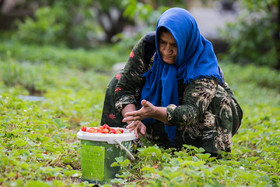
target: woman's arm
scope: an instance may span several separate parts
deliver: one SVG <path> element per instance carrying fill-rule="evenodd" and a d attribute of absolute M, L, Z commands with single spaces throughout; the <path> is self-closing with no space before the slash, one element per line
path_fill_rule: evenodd
<path fill-rule="evenodd" d="M 218 80 L 214 78 L 204 78 L 200 79 L 197 79 L 193 81 L 189 84 L 185 86 L 184 94 L 183 99 L 182 105 L 176 106 L 172 104 L 167 106 L 167 119 L 169 123 L 167 124 L 185 125 L 198 123 L 200 118 L 203 116 L 215 96 L 217 92 Z"/>
<path fill-rule="evenodd" d="M 141 101 L 143 107 L 139 110 L 132 112 L 125 112 L 123 122 L 132 121 L 142 120 L 146 118 L 152 118 L 161 121 L 165 124 L 172 125 L 179 124 L 186 125 L 190 123 L 197 123 L 200 117 L 204 114 L 212 100 L 215 96 L 217 90 L 216 90 L 218 82 L 216 79 L 203 78 L 202 80 L 198 79 L 194 81 L 190 84 L 186 86 L 184 93 L 184 97 L 182 105 L 178 106 L 171 104 L 166 107 L 158 107 L 145 100 Z"/>
<path fill-rule="evenodd" d="M 137 110 L 135 104 L 129 104 L 125 106 L 122 111 L 122 115 L 124 118 L 125 114 L 125 113 L 135 111 Z"/>
<path fill-rule="evenodd" d="M 115 93 L 116 103 L 115 105 L 117 110 L 121 113 L 123 113 L 122 111 L 126 106 L 130 104 L 134 104 L 137 108 L 141 105 L 139 100 L 142 87 L 145 81 L 141 75 L 147 71 L 148 71 L 151 66 L 151 59 L 153 55 L 155 50 L 154 45 L 154 37 L 147 35 L 140 39 L 134 47 L 130 54 L 128 61 L 125 66 L 124 70 L 120 76 L 119 75 L 119 80 L 116 86 Z"/>

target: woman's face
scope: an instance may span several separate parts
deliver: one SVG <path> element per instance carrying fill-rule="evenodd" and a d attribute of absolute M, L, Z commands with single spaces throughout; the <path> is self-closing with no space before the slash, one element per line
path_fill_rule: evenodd
<path fill-rule="evenodd" d="M 176 59 L 177 53 L 177 45 L 174 38 L 173 37 L 170 32 L 167 32 L 163 31 L 159 33 L 159 52 L 162 59 L 165 63 L 170 64 L 174 64 Z"/>

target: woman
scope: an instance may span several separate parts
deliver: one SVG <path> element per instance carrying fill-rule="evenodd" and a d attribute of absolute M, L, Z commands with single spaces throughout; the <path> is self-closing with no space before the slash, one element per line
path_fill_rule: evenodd
<path fill-rule="evenodd" d="M 191 145 L 204 148 L 206 152 L 217 155 L 219 151 L 231 152 L 231 139 L 238 129 L 240 125 L 242 117 L 242 111 L 235 99 L 231 90 L 223 79 L 223 74 L 220 69 L 211 43 L 204 38 L 200 33 L 195 20 L 189 12 L 181 8 L 171 8 L 162 14 L 157 23 L 156 31 L 148 34 L 141 39 L 135 46 L 122 73 L 116 75 L 109 85 L 106 93 L 101 124 L 107 124 L 111 126 L 122 126 L 127 125 L 127 128 L 134 131 L 137 137 L 139 133 L 160 146 L 180 148 L 184 144 Z"/>

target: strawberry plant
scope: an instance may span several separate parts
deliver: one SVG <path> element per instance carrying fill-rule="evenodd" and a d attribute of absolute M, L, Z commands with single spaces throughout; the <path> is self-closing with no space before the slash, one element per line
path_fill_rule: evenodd
<path fill-rule="evenodd" d="M 102 63 L 98 64 L 94 62 L 87 64 L 86 61 L 104 54 L 98 50 L 92 52 L 80 51 L 73 52 L 73 50 L 46 47 L 22 46 L 18 43 L 9 46 L 10 54 L 8 55 L 5 47 L 1 42 L 0 50 L 0 186 L 35 186 L 94 186 L 82 180 L 80 161 L 80 143 L 77 137 L 77 132 L 84 127 L 97 129 L 100 125 L 100 121 L 105 91 L 112 74 L 107 66 L 106 73 L 94 70 L 100 70 Z M 121 170 L 111 182 L 102 186 L 280 186 L 280 147 L 280 119 L 279 72 L 268 69 L 251 66 L 242 66 L 220 63 L 227 81 L 233 90 L 244 112 L 244 117 L 239 131 L 232 139 L 232 154 L 221 153 L 222 157 L 218 159 L 207 154 L 203 154 L 203 149 L 186 145 L 181 150 L 163 149 L 141 137 L 143 147 L 133 147 L 135 160 L 133 162 L 124 157 L 117 157 L 111 167 L 121 166 Z M 31 84 L 42 99 L 38 100 L 25 100 L 20 96 L 29 96 Z M 116 57 L 114 61 L 123 61 L 119 54 L 111 54 Z M 110 130 L 106 125 L 105 129 Z M 48 55 L 53 55 L 48 59 Z M 74 52 L 77 56 L 73 57 Z"/>

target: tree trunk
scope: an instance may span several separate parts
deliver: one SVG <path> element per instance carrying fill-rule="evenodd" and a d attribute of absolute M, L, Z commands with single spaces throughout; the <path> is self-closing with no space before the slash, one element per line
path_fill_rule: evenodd
<path fill-rule="evenodd" d="M 0 0 L 0 8 L 1 8 L 4 2 L 4 0 Z"/>
<path fill-rule="evenodd" d="M 101 10 L 97 10 L 97 16 L 99 24 L 100 24 L 104 31 L 106 35 L 105 40 L 106 43 L 112 43 L 112 38 L 117 34 L 122 32 L 124 28 L 129 22 L 129 21 L 127 18 L 123 17 L 123 10 L 121 10 L 117 9 L 118 13 L 118 15 L 112 15 L 109 10 L 109 12 L 102 12 Z M 108 25 L 109 23 L 109 27 Z"/>
<path fill-rule="evenodd" d="M 276 66 L 276 69 L 280 70 L 280 0 L 278 0 L 278 4 L 277 9 L 278 12 L 277 15 L 278 13 L 277 18 L 277 26 L 278 24 L 276 34 L 277 35 L 276 37 L 276 41 L 277 57 L 277 62 L 278 62 Z"/>

